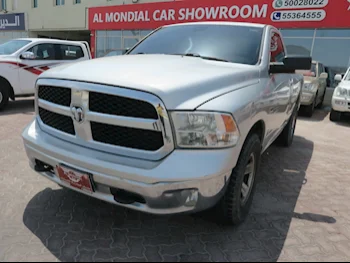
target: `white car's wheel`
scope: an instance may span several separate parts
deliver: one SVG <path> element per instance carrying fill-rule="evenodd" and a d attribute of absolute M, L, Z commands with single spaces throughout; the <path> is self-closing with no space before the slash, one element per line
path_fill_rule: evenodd
<path fill-rule="evenodd" d="M 330 120 L 334 122 L 340 121 L 341 119 L 341 112 L 336 111 L 332 109 L 330 116 Z"/>
<path fill-rule="evenodd" d="M 7 105 L 9 101 L 9 97 L 8 90 L 6 87 L 1 86 L 1 82 L 0 84 L 0 110 L 3 110 Z"/>

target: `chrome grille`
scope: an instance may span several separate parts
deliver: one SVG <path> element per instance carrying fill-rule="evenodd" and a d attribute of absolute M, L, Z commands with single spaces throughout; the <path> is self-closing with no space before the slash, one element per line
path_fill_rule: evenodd
<path fill-rule="evenodd" d="M 144 150 L 149 151 L 155 151 L 159 149 L 164 145 L 162 136 L 161 132 L 137 129 L 124 127 L 105 124 L 95 122 L 91 122 L 92 137 L 96 141 L 103 143 L 120 146 L 131 148 Z"/>
<path fill-rule="evenodd" d="M 37 83 L 36 109 L 39 123 L 44 130 L 65 140 L 88 147 L 103 151 L 145 159 L 158 160 L 164 157 L 174 149 L 171 127 L 165 107 L 158 97 L 148 93 L 118 87 L 73 81 L 49 79 L 39 79 Z M 163 110 L 163 119 L 161 122 L 156 109 L 159 105 Z"/>
<path fill-rule="evenodd" d="M 150 119 L 158 119 L 158 115 L 155 108 L 150 104 L 146 102 L 128 98 L 117 96 L 111 96 L 111 95 L 94 92 L 90 92 L 89 97 L 89 109 L 94 112 L 102 113 L 106 114 L 122 116 Z"/>
<path fill-rule="evenodd" d="M 41 99 L 60 105 L 69 107 L 71 102 L 71 90 L 66 88 L 60 87 L 40 86 L 38 90 L 38 97 Z"/>
<path fill-rule="evenodd" d="M 73 122 L 72 118 L 65 116 L 52 112 L 51 112 L 40 107 L 39 108 L 39 115 L 41 119 L 44 124 L 60 131 L 73 135 L 75 135 L 75 131 Z"/>

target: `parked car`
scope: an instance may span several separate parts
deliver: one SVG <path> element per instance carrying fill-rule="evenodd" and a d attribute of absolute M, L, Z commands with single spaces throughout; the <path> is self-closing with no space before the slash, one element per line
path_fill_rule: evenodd
<path fill-rule="evenodd" d="M 302 91 L 302 97 L 301 101 L 302 109 L 308 117 L 312 117 L 313 114 L 316 107 L 322 107 L 326 93 L 327 86 L 327 82 L 328 74 L 323 64 L 317 61 L 312 62 L 311 70 L 305 71 L 299 71 L 297 72 L 304 75 L 304 85 Z"/>
<path fill-rule="evenodd" d="M 261 155 L 277 138 L 286 148 L 292 144 L 303 83 L 303 76 L 295 73 L 297 69 L 303 70 L 311 68 L 311 58 L 293 57 L 286 56 L 281 33 L 275 28 L 268 25 L 237 23 L 206 22 L 181 24 L 162 27 L 146 37 L 124 55 L 76 63 L 51 69 L 40 76 L 36 84 L 36 118 L 23 132 L 24 145 L 32 168 L 43 176 L 63 186 L 114 204 L 154 214 L 173 214 L 189 212 L 196 212 L 214 207 L 218 210 L 218 216 L 233 224 L 238 224 L 244 220 L 252 203 Z"/>
<path fill-rule="evenodd" d="M 333 94 L 332 101 L 332 108 L 330 116 L 330 120 L 333 121 L 340 121 L 342 115 L 346 113 L 350 113 L 350 67 L 346 73 L 345 73 L 343 79 L 341 74 L 337 74 L 335 77 L 335 81 L 339 83 L 335 90 Z"/>
<path fill-rule="evenodd" d="M 92 59 L 89 46 L 87 42 L 80 42 L 38 38 L 36 39 L 23 38 L 12 40 L 0 45 L 0 111 L 7 106 L 9 99 L 13 100 L 17 97 L 34 96 L 35 83 L 38 76 L 45 71 L 60 64 Z"/>
<path fill-rule="evenodd" d="M 123 50 L 110 50 L 112 51 L 108 51 L 103 57 L 107 57 L 114 56 L 123 55 Z"/>

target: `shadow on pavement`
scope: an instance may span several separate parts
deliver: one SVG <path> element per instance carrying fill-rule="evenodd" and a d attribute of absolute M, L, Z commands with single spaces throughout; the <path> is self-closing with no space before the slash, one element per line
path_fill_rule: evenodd
<path fill-rule="evenodd" d="M 298 115 L 298 119 L 306 121 L 315 122 L 320 122 L 324 121 L 324 119 L 329 115 L 330 109 L 327 107 L 325 107 L 321 109 L 316 109 L 312 117 L 306 117 L 303 109 L 301 108 Z"/>
<path fill-rule="evenodd" d="M 10 101 L 7 107 L 2 111 L 0 111 L 0 116 L 6 115 L 21 114 L 26 114 L 30 115 L 34 114 L 34 100 L 33 98 L 29 99 L 28 98 L 26 99 L 21 99 L 14 101 Z"/>
<path fill-rule="evenodd" d="M 260 178 L 251 213 L 245 223 L 238 227 L 225 226 L 216 223 L 216 215 L 209 211 L 190 216 L 185 215 L 179 216 L 159 217 L 132 211 L 108 204 L 76 193 L 68 190 L 58 190 L 46 189 L 35 196 L 28 204 L 24 212 L 23 221 L 26 226 L 59 261 L 208 261 L 277 261 L 285 243 L 292 219 L 296 218 L 315 222 L 334 223 L 335 219 L 321 215 L 309 214 L 299 214 L 294 212 L 299 195 L 303 185 L 308 183 L 305 173 L 312 157 L 314 146 L 312 142 L 300 137 L 296 137 L 293 146 L 288 149 L 272 146 L 263 156 L 261 166 Z"/>
<path fill-rule="evenodd" d="M 342 114 L 341 119 L 339 122 L 335 122 L 336 125 L 347 127 L 350 127 L 350 114 Z"/>

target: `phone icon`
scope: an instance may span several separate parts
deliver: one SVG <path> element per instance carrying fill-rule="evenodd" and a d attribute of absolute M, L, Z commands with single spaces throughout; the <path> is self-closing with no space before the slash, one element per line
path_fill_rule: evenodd
<path fill-rule="evenodd" d="M 281 20 L 281 12 L 274 12 L 272 15 L 272 20 L 277 21 Z"/>

